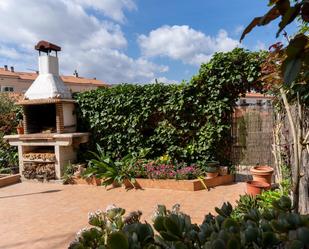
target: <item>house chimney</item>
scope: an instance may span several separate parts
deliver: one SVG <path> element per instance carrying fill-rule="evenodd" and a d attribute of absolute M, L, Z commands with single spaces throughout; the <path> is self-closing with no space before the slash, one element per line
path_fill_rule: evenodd
<path fill-rule="evenodd" d="M 37 99 L 54 98 L 71 99 L 72 97 L 70 92 L 68 88 L 66 87 L 59 74 L 59 68 L 57 52 L 61 51 L 61 47 L 46 41 L 40 41 L 34 48 L 39 51 L 39 74 L 35 81 L 32 84 L 25 94 L 25 99 Z M 52 55 L 53 52 L 56 55 Z"/>
<path fill-rule="evenodd" d="M 10 68 L 11 73 L 12 72 L 14 72 L 14 67 L 12 65 Z"/>
<path fill-rule="evenodd" d="M 8 65 L 4 65 L 4 70 L 7 71 L 8 71 Z"/>

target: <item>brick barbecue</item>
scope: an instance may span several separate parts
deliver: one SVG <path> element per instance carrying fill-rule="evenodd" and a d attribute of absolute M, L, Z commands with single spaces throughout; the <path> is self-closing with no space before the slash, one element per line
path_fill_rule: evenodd
<path fill-rule="evenodd" d="M 61 49 L 59 46 L 45 41 L 40 41 L 34 48 L 39 51 L 39 75 L 27 91 L 23 100 L 17 103 L 23 107 L 23 122 L 24 134 L 12 135 L 8 135 L 4 137 L 11 145 L 18 147 L 19 165 L 20 173 L 23 179 L 58 180 L 62 177 L 65 166 L 70 163 L 74 163 L 76 159 L 76 154 L 79 144 L 87 142 L 89 138 L 89 133 L 80 133 L 76 131 L 77 124 L 75 112 L 75 102 L 72 98 L 71 93 L 64 83 L 59 75 L 58 54 Z"/>

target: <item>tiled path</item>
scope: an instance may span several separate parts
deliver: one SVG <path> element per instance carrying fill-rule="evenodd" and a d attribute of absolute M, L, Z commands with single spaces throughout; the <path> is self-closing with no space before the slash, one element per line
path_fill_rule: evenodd
<path fill-rule="evenodd" d="M 121 188 L 113 189 L 108 191 L 101 187 L 77 185 L 72 186 L 56 184 L 48 184 L 24 182 L 16 185 L 0 188 L 0 248 L 3 249 L 50 249 L 67 248 L 67 246 L 74 237 L 76 231 L 87 225 L 87 215 L 89 211 L 94 211 L 98 209 L 105 209 L 107 205 L 112 204 L 125 208 L 127 212 L 138 209 L 143 212 L 142 218 L 149 221 L 156 204 L 165 204 L 170 208 L 173 204 L 177 203 L 181 204 L 182 211 L 191 215 L 193 222 L 201 222 L 205 214 L 209 212 L 213 212 L 215 206 L 221 206 L 225 200 L 234 203 L 240 194 L 244 193 L 245 187 L 243 183 L 217 187 L 208 191 L 199 191 L 195 192 L 152 189 L 142 190 L 131 190 L 127 191 Z"/>

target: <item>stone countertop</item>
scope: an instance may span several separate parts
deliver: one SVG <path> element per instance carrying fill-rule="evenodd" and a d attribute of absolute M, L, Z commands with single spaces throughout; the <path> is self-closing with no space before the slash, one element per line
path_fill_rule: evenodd
<path fill-rule="evenodd" d="M 46 134 L 42 133 L 28 134 L 24 134 L 8 135 L 4 136 L 4 140 L 5 140 L 10 143 L 11 146 L 26 145 L 51 146 L 55 145 L 66 146 L 72 145 L 74 143 L 79 143 L 77 144 L 88 142 L 90 133 L 81 133 L 77 132 L 75 133 L 62 133 L 64 134 L 52 133 Z"/>

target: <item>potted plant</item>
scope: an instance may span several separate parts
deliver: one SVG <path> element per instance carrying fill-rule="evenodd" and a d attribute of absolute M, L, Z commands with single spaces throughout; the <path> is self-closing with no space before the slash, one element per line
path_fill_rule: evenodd
<path fill-rule="evenodd" d="M 250 195 L 255 196 L 262 193 L 262 190 L 268 190 L 270 188 L 270 184 L 265 182 L 258 181 L 254 181 L 254 180 L 252 181 L 247 181 L 247 194 Z"/>
<path fill-rule="evenodd" d="M 253 177 L 253 181 L 258 181 L 266 183 L 271 184 L 272 176 L 274 170 L 272 167 L 268 166 L 260 166 L 258 165 L 251 168 L 250 171 Z"/>
<path fill-rule="evenodd" d="M 228 167 L 229 166 L 219 166 L 219 175 L 222 176 L 228 175 L 228 170 L 229 172 Z"/>
<path fill-rule="evenodd" d="M 18 125 L 16 129 L 17 129 L 17 133 L 20 134 L 24 134 L 24 129 L 23 125 L 22 120 L 20 120 Z"/>
<path fill-rule="evenodd" d="M 208 178 L 213 178 L 218 176 L 219 172 L 219 171 L 218 167 L 206 167 L 206 173 Z"/>
<path fill-rule="evenodd" d="M 213 178 L 218 176 L 219 174 L 219 162 L 217 161 L 207 161 L 206 164 L 206 169 L 205 167 L 206 174 L 208 178 Z"/>
<path fill-rule="evenodd" d="M 63 184 L 73 184 L 82 182 L 82 175 L 86 167 L 86 164 L 82 163 L 76 164 L 67 163 L 69 164 L 65 165 L 64 172 L 63 177 L 62 175 Z M 100 185 L 94 178 L 92 179 L 88 178 L 90 179 L 86 179 L 86 182 L 89 184 Z"/>
<path fill-rule="evenodd" d="M 220 165 L 219 161 L 206 161 L 206 166 L 209 167 L 219 167 L 219 163 Z"/>

